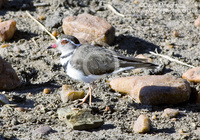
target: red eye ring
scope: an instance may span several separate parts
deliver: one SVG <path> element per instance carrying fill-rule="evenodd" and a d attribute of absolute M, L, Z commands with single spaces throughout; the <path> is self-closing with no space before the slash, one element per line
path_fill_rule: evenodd
<path fill-rule="evenodd" d="M 63 45 L 67 44 L 69 42 L 66 40 L 62 40 L 61 43 Z"/>

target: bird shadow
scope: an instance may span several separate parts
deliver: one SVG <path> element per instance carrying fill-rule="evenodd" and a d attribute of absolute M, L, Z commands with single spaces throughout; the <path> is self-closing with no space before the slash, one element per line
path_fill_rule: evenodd
<path fill-rule="evenodd" d="M 155 133 L 166 133 L 171 134 L 176 132 L 174 127 L 170 127 L 172 128 L 164 128 L 162 129 L 152 128 L 152 132 Z"/>
<path fill-rule="evenodd" d="M 156 49 L 159 53 L 161 51 L 160 47 L 150 42 L 144 40 L 140 38 L 131 36 L 132 35 L 120 35 L 115 38 L 115 42 L 114 45 L 118 45 L 118 48 L 122 50 L 126 50 L 128 54 L 136 53 L 140 54 L 141 53 L 149 53 L 151 51 L 155 51 Z"/>
<path fill-rule="evenodd" d="M 20 30 L 16 30 L 13 37 L 10 41 L 11 43 L 17 41 L 21 40 L 22 39 L 30 40 L 32 38 L 38 36 L 37 34 L 25 31 Z"/>
<path fill-rule="evenodd" d="M 22 85 L 22 86 L 16 89 L 15 90 L 16 93 L 21 93 L 19 94 L 26 93 L 27 93 L 31 91 L 32 94 L 36 94 L 44 90 L 44 88 L 49 88 L 51 89 L 56 88 L 60 88 L 61 86 L 54 84 L 53 81 L 50 81 L 46 82 L 38 84 L 30 84 L 32 83 Z"/>
<path fill-rule="evenodd" d="M 86 131 L 91 132 L 97 132 L 102 130 L 106 130 L 115 129 L 116 127 L 112 124 L 105 124 L 103 125 L 99 128 L 88 130 Z"/>

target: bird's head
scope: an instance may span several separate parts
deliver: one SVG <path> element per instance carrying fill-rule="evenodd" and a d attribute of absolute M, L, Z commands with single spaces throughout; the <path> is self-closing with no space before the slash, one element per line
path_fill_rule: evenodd
<path fill-rule="evenodd" d="M 76 37 L 69 35 L 64 35 L 59 38 L 58 39 L 56 43 L 48 47 L 48 49 L 52 48 L 56 48 L 62 52 L 63 53 L 64 53 L 75 50 L 77 47 L 81 45 L 79 41 Z"/>

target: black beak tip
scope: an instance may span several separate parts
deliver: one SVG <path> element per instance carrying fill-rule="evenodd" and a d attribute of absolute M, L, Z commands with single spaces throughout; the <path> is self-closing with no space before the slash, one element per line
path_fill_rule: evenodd
<path fill-rule="evenodd" d="M 51 49 L 52 47 L 53 46 L 48 46 L 47 49 Z"/>

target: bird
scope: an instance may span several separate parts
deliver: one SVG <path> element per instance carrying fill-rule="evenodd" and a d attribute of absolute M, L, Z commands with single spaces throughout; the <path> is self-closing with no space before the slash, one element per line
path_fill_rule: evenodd
<path fill-rule="evenodd" d="M 118 54 L 114 51 L 99 46 L 88 44 L 90 43 L 80 44 L 79 40 L 75 37 L 70 35 L 63 35 L 57 39 L 56 43 L 48 47 L 48 49 L 52 48 L 56 48 L 61 52 L 60 61 L 67 75 L 73 79 L 84 82 L 89 84 L 89 90 L 86 96 L 82 99 L 79 100 L 83 101 L 79 104 L 81 104 L 85 103 L 89 95 L 90 96 L 89 101 L 89 103 L 90 107 L 92 103 L 92 94 L 94 83 L 95 80 L 103 78 L 107 76 L 107 75 L 111 75 L 127 70 L 129 70 L 137 68 L 147 68 L 154 69 L 158 67 L 158 65 L 153 63 L 147 62 L 147 60 L 145 59 L 130 57 L 128 57 Z"/>

